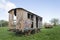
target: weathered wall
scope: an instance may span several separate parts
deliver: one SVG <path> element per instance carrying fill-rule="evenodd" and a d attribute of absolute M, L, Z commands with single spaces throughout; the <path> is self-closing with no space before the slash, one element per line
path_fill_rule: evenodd
<path fill-rule="evenodd" d="M 33 19 L 33 28 L 36 28 L 36 16 L 34 14 Z"/>
<path fill-rule="evenodd" d="M 12 10 L 9 14 L 9 28 L 12 29 L 13 29 L 13 21 L 14 17 L 13 14 L 14 16 L 14 11 Z"/>
<path fill-rule="evenodd" d="M 16 29 L 18 29 L 23 30 L 24 28 L 24 20 L 28 19 L 27 18 L 27 12 L 23 10 L 17 9 L 16 12 L 17 10 L 16 15 L 17 13 L 16 17 L 17 15 L 16 22 L 17 22 Z"/>
<path fill-rule="evenodd" d="M 42 21 L 39 21 L 42 19 L 39 19 L 38 22 L 38 28 L 41 28 L 42 26 Z"/>

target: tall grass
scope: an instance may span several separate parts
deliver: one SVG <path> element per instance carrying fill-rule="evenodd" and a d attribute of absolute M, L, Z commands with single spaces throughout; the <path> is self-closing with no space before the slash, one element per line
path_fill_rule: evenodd
<path fill-rule="evenodd" d="M 7 27 L 0 27 L 0 40 L 60 40 L 60 26 L 55 26 L 54 28 L 48 29 L 44 29 L 46 28 L 41 29 L 41 32 L 35 34 L 31 34 L 30 36 L 21 35 L 23 36 L 19 35 L 20 36 L 16 35 L 14 34 L 16 33 L 10 32 L 9 32 Z"/>

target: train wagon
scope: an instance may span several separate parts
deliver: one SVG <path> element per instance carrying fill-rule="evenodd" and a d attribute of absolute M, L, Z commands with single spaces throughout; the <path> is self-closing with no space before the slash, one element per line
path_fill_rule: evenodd
<path fill-rule="evenodd" d="M 8 11 L 9 15 L 9 31 L 12 31 L 18 33 L 25 33 L 29 34 L 37 32 L 39 32 L 42 26 L 42 17 L 39 16 L 33 13 L 22 8 L 16 8 L 12 9 Z"/>

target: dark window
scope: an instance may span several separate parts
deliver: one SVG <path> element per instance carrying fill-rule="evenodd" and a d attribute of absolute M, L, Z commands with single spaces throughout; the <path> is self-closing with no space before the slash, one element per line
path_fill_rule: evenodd
<path fill-rule="evenodd" d="M 33 21 L 31 27 L 32 29 L 33 27 Z"/>
<path fill-rule="evenodd" d="M 16 9 L 14 9 L 14 14 L 16 17 Z"/>
<path fill-rule="evenodd" d="M 28 18 L 30 18 L 30 14 L 28 12 Z"/>
<path fill-rule="evenodd" d="M 33 13 L 31 16 L 31 20 L 33 21 Z"/>
<path fill-rule="evenodd" d="M 42 21 L 42 18 L 40 18 L 40 21 Z"/>
<path fill-rule="evenodd" d="M 38 29 L 38 17 L 36 17 L 36 26 Z"/>

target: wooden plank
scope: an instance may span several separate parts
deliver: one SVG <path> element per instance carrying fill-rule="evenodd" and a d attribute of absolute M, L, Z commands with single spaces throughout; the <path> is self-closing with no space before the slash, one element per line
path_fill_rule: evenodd
<path fill-rule="evenodd" d="M 12 29 L 13 29 L 13 17 L 14 13 L 13 15 L 14 11 L 11 11 L 9 14 L 9 28 Z"/>
<path fill-rule="evenodd" d="M 22 28 L 21 27 L 21 23 L 20 25 L 21 18 L 21 14 L 19 10 L 16 10 L 16 29 Z"/>
<path fill-rule="evenodd" d="M 36 26 L 36 16 L 34 14 L 33 19 L 33 27 L 35 30 Z"/>

